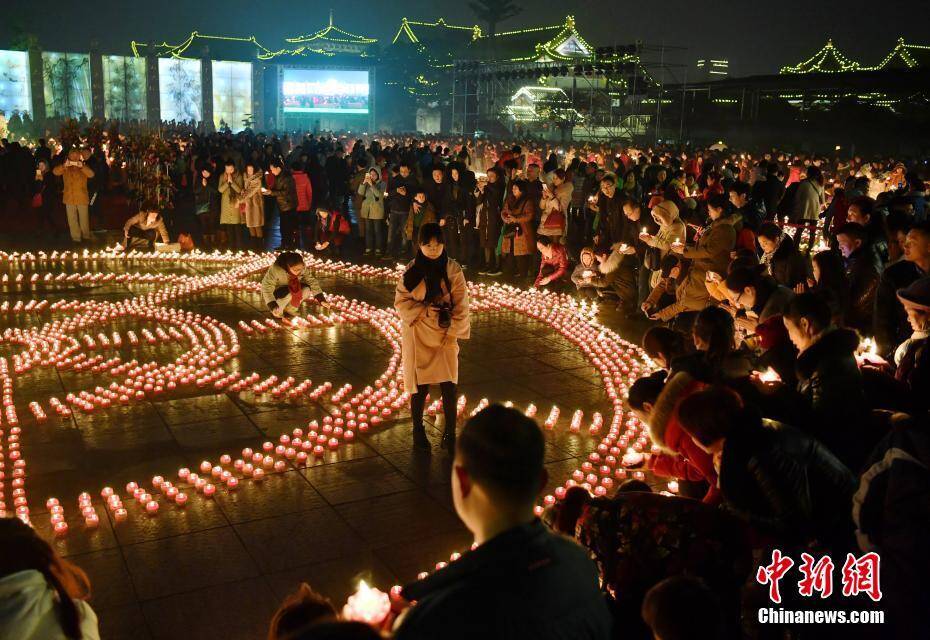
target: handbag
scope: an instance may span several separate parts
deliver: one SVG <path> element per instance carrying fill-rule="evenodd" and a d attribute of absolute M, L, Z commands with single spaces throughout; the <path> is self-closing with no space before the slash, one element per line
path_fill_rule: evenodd
<path fill-rule="evenodd" d="M 547 217 L 543 225 L 543 228 L 548 229 L 553 229 L 564 230 L 566 221 L 564 214 L 560 211 L 556 210 L 551 212 Z"/>
<path fill-rule="evenodd" d="M 41 192 L 38 192 L 33 195 L 31 203 L 32 208 L 38 208 L 42 207 L 43 203 L 43 196 Z"/>
<path fill-rule="evenodd" d="M 351 230 L 350 225 L 348 221 L 344 216 L 340 216 L 338 226 L 338 233 L 341 235 L 349 235 Z"/>

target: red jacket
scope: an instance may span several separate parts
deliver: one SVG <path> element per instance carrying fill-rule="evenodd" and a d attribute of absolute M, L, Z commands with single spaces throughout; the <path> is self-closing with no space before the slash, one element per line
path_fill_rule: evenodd
<path fill-rule="evenodd" d="M 678 372 L 668 381 L 656 402 L 649 417 L 649 429 L 652 442 L 662 448 L 661 452 L 652 456 L 649 463 L 649 468 L 656 476 L 678 478 L 692 481 L 705 480 L 710 487 L 702 500 L 707 504 L 717 504 L 720 500 L 717 472 L 713 464 L 712 456 L 699 447 L 689 435 L 682 429 L 678 414 L 678 407 L 684 398 L 703 389 L 705 385 L 683 372 Z"/>
<path fill-rule="evenodd" d="M 297 193 L 297 206 L 296 210 L 299 212 L 309 212 L 311 208 L 312 198 L 312 188 L 310 180 L 305 171 L 294 171 L 292 173 L 295 184 Z"/>
<path fill-rule="evenodd" d="M 552 244 L 552 254 L 551 258 L 542 257 L 539 272 L 533 286 L 539 286 L 540 281 L 547 276 L 554 282 L 565 278 L 568 273 L 569 262 L 567 252 L 564 246 L 560 244 Z"/>
<path fill-rule="evenodd" d="M 344 231 L 345 223 L 344 225 L 345 217 L 341 212 L 332 209 L 326 219 L 318 216 L 318 238 L 320 242 L 328 242 L 337 247 L 342 245 L 347 234 Z"/>

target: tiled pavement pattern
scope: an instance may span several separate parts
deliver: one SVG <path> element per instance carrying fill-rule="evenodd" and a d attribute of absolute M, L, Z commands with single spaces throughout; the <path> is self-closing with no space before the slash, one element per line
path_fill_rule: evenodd
<path fill-rule="evenodd" d="M 218 491 L 215 501 L 192 499 L 185 508 L 164 508 L 154 517 L 144 516 L 133 504 L 129 521 L 113 525 L 98 501 L 100 487 L 108 484 L 123 492 L 127 481 L 148 482 L 154 473 L 173 473 L 176 469 L 259 444 L 322 416 L 323 406 L 265 401 L 246 395 L 205 393 L 201 396 L 145 402 L 37 426 L 23 409 L 23 452 L 29 466 L 28 489 L 35 527 L 52 540 L 44 501 L 53 494 L 64 504 L 72 531 L 54 547 L 89 573 L 94 590 L 91 602 L 100 619 L 102 638 L 262 638 L 274 607 L 303 580 L 341 605 L 362 576 L 384 589 L 407 580 L 470 543 L 470 537 L 455 515 L 451 501 L 448 458 L 438 449 L 441 426 L 428 425 L 433 456 L 413 452 L 409 412 L 331 453 L 311 467 L 270 475 L 260 486 L 246 481 L 236 493 Z M 609 408 L 593 369 L 568 342 L 536 322 L 508 313 L 474 315 L 472 339 L 462 344 L 459 392 L 467 395 L 470 407 L 484 396 L 493 401 L 512 400 L 519 408 L 534 401 L 544 417 L 553 403 L 563 408 L 563 420 L 577 407 L 589 413 Z M 367 326 L 347 326 L 240 338 L 243 350 L 226 368 L 269 374 L 365 386 L 382 373 L 389 356 L 388 346 Z M 99 384 L 90 374 L 58 373 L 43 367 L 17 381 L 16 400 L 18 407 Z M 230 323 L 264 317 L 257 294 L 209 291 L 177 305 Z M 564 429 L 546 433 L 550 488 L 562 483 L 592 448 L 591 437 L 568 434 Z M 390 286 L 329 276 L 321 281 L 325 290 L 388 307 L 393 300 Z M 89 297 L 116 300 L 145 291 L 145 287 L 110 286 L 60 292 L 67 299 Z M 87 533 L 80 521 L 75 497 L 82 489 L 92 492 L 102 521 L 98 531 Z M 144 353 L 164 362 L 171 356 L 169 346 Z M 0 290 L 0 301 L 32 296 Z M 0 344 L 0 355 L 10 357 L 11 347 Z"/>

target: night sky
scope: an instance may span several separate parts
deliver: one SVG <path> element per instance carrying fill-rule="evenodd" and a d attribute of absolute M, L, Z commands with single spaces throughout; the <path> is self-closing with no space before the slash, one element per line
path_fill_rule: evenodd
<path fill-rule="evenodd" d="M 729 0 L 668 0 L 662 1 L 590 0 L 568 3 L 555 0 L 516 1 L 525 8 L 522 14 L 502 24 L 500 30 L 560 23 L 567 12 L 575 14 L 582 35 L 594 46 L 644 42 L 688 47 L 688 51 L 668 53 L 673 61 L 693 64 L 699 58 L 729 58 L 733 76 L 776 72 L 781 65 L 799 63 L 819 49 L 829 35 L 846 55 L 864 64 L 877 64 L 901 36 L 913 43 L 930 44 L 926 28 L 927 0 L 893 0 L 880 3 L 851 0 L 752 2 Z M 391 41 L 404 15 L 411 19 L 432 20 L 441 17 L 454 24 L 473 24 L 477 21 L 464 1 L 427 3 L 417 0 L 315 2 L 304 0 L 265 0 L 243 3 L 220 0 L 181 1 L 177 0 L 100 0 L 40 2 L 33 0 L 6 0 L 0 26 L 0 48 L 6 48 L 17 22 L 39 37 L 42 48 L 54 51 L 86 51 L 93 36 L 100 40 L 102 52 L 125 53 L 130 39 L 179 41 L 195 29 L 211 35 L 256 35 L 265 46 L 279 46 L 283 38 L 312 32 L 325 25 L 330 7 L 335 7 L 335 23 L 351 32 L 380 38 L 383 45 Z M 683 77 L 683 68 L 672 71 Z"/>

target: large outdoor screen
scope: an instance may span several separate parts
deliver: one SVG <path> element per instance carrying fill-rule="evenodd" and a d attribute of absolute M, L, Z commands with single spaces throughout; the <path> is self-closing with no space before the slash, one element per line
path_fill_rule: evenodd
<path fill-rule="evenodd" d="M 282 90 L 283 112 L 297 114 L 304 113 L 313 114 L 325 113 L 336 114 L 367 114 L 369 110 L 369 80 L 367 71 L 283 69 Z"/>

